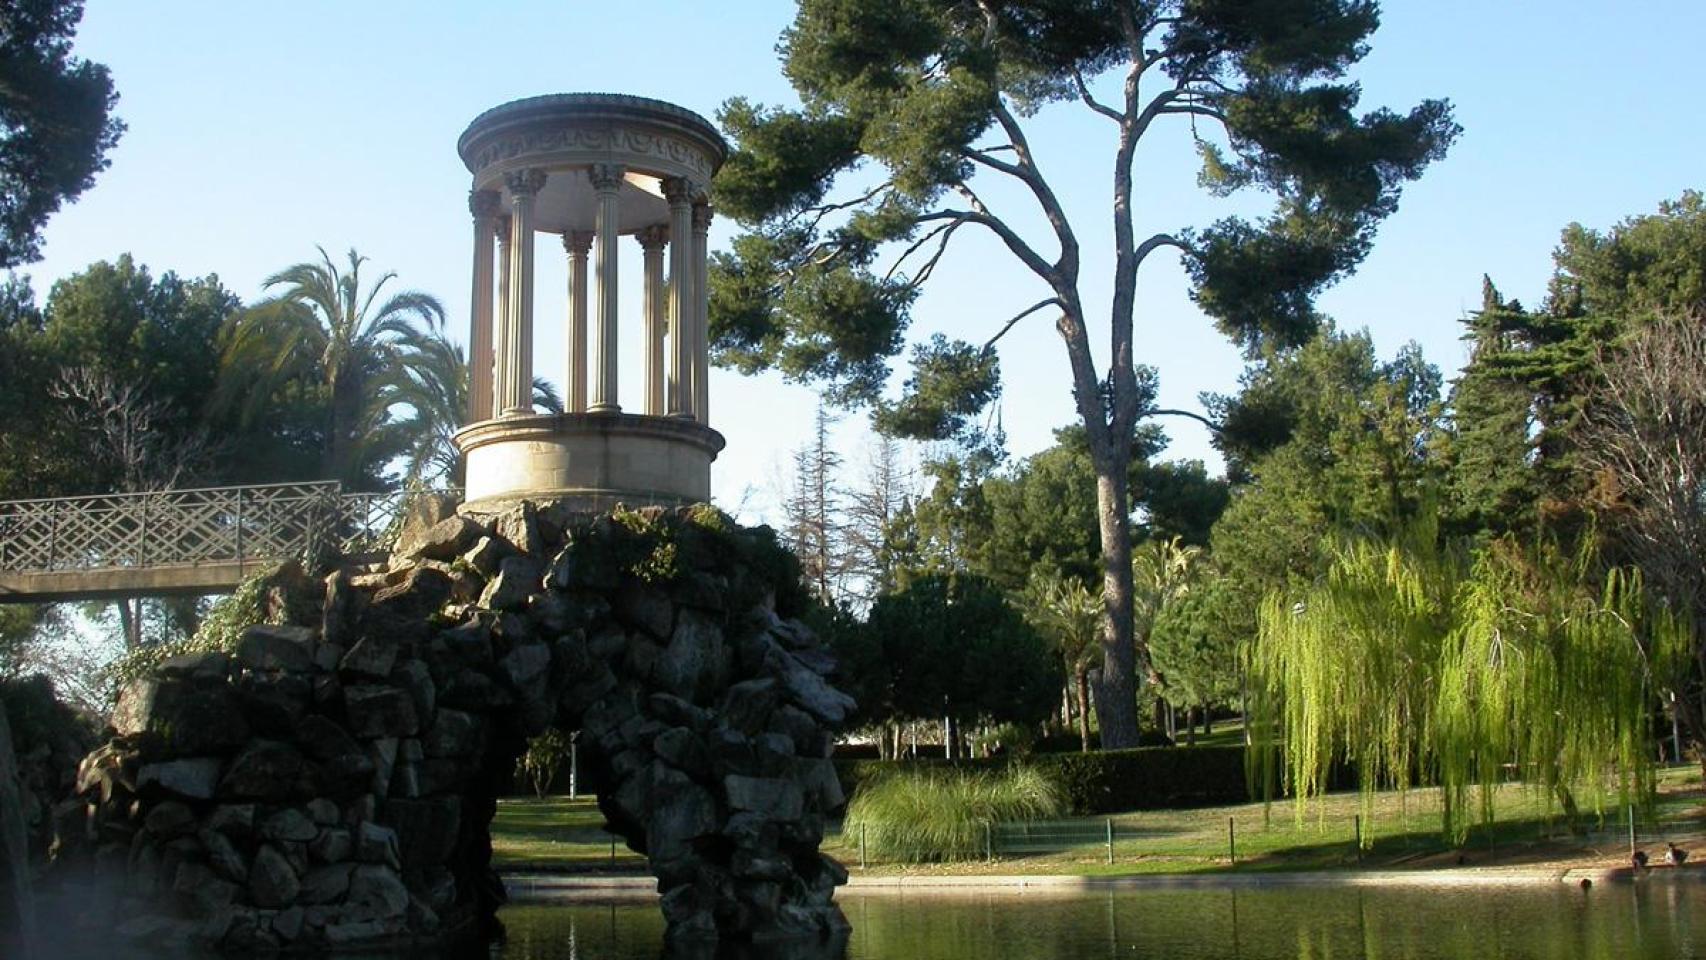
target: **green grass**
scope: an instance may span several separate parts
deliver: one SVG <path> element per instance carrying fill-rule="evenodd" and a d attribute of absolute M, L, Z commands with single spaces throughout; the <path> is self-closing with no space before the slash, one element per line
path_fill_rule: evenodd
<path fill-rule="evenodd" d="M 1000 855 L 996 860 L 920 865 L 879 862 L 867 845 L 868 875 L 897 873 L 1123 875 L 1173 873 L 1423 868 L 1462 866 L 1518 866 L 1546 863 L 1620 864 L 1627 861 L 1627 837 L 1623 811 L 1608 811 L 1604 823 L 1586 815 L 1574 832 L 1532 792 L 1514 785 L 1501 788 L 1493 828 L 1476 828 L 1463 848 L 1454 847 L 1441 836 L 1438 790 L 1424 789 L 1378 795 L 1374 822 L 1363 824 L 1373 843 L 1359 858 L 1354 839 L 1361 798 L 1355 793 L 1329 795 L 1299 823 L 1291 801 L 1181 810 L 1132 812 L 1116 815 L 1115 863 L 1106 864 L 1105 819 L 1079 819 L 1075 835 L 1045 851 Z M 493 825 L 494 863 L 498 868 L 577 871 L 644 870 L 643 860 L 618 841 L 613 865 L 609 838 L 593 800 L 501 800 Z M 1706 806 L 1698 767 L 1672 767 L 1661 774 L 1659 799 L 1652 813 L 1638 824 L 1638 841 L 1651 853 L 1662 850 L 1666 839 L 1697 848 L 1706 836 Z M 857 830 L 832 832 L 824 850 L 857 871 L 860 855 Z M 1229 862 L 1227 820 L 1234 824 L 1238 863 Z"/>
<path fill-rule="evenodd" d="M 644 866 L 644 859 L 628 849 L 620 839 L 615 840 L 613 857 L 612 836 L 603 830 L 604 819 L 592 798 L 549 797 L 544 799 L 500 799 L 491 827 L 494 867 L 507 870 L 616 871 L 630 872 Z"/>
<path fill-rule="evenodd" d="M 1608 811 L 1605 823 L 1585 815 L 1574 831 L 1532 791 L 1510 784 L 1498 792 L 1497 819 L 1490 828 L 1476 827 L 1463 847 L 1454 847 L 1442 836 L 1438 789 L 1379 794 L 1372 822 L 1360 823 L 1373 845 L 1359 854 L 1355 839 L 1362 807 L 1359 793 L 1333 794 L 1306 808 L 1301 822 L 1291 801 L 1180 810 L 1142 811 L 1077 821 L 1076 842 L 1071 837 L 1047 850 L 997 856 L 996 861 L 927 868 L 934 872 L 1098 875 L 1347 869 L 1402 869 L 1466 865 L 1518 865 L 1574 860 L 1622 863 L 1628 855 L 1624 811 Z M 1661 779 L 1661 796 L 1650 816 L 1638 823 L 1638 838 L 1652 853 L 1672 838 L 1699 838 L 1706 830 L 1698 767 L 1667 770 Z M 857 832 L 847 831 L 826 843 L 826 852 L 851 865 L 861 860 Z M 868 873 L 916 872 L 915 865 L 878 862 L 867 845 Z M 1107 864 L 1106 819 L 1115 823 L 1114 863 Z M 1229 839 L 1236 839 L 1237 864 L 1232 863 Z"/>

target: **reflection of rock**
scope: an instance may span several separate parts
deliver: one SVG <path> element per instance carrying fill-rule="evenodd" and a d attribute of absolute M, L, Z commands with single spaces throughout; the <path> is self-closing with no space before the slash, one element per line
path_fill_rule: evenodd
<path fill-rule="evenodd" d="M 838 957 L 844 922 L 830 897 L 846 873 L 816 851 L 824 823 L 843 799 L 828 758 L 832 730 L 853 704 L 826 681 L 834 660 L 791 615 L 791 568 L 766 532 L 738 530 L 706 508 L 590 516 L 526 503 L 497 518 L 452 517 L 428 524 L 384 567 L 339 570 L 326 579 L 320 604 L 303 601 L 300 573 L 289 584 L 294 623 L 247 629 L 235 654 L 179 658 L 128 687 L 115 723 L 121 735 L 85 759 L 65 827 L 94 841 L 96 866 L 115 871 L 146 910 L 121 920 L 137 935 L 206 936 L 236 954 L 416 943 L 489 922 L 502 894 L 490 869 L 489 820 L 524 736 L 556 724 L 581 731 L 582 762 L 601 779 L 600 807 L 657 874 L 675 957 Z M 700 949 L 686 944 L 718 938 L 787 943 L 787 948 Z"/>

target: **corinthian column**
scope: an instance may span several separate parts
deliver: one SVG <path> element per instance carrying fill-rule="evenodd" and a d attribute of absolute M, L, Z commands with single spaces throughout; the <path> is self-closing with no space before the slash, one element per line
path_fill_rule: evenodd
<path fill-rule="evenodd" d="M 493 276 L 494 234 L 500 202 L 499 194 L 490 190 L 476 190 L 469 193 L 469 208 L 473 218 L 474 240 L 470 321 L 470 376 L 466 416 L 469 423 L 486 420 L 492 416 L 494 363 L 493 332 Z"/>
<path fill-rule="evenodd" d="M 669 333 L 671 360 L 668 381 L 668 411 L 670 415 L 691 417 L 693 413 L 692 372 L 693 364 L 689 332 L 694 316 L 693 270 L 691 252 L 693 185 L 684 178 L 666 178 L 661 182 L 669 210 L 670 307 L 669 312 Z"/>
<path fill-rule="evenodd" d="M 588 289 L 587 262 L 594 235 L 586 231 L 569 231 L 563 235 L 564 246 L 568 255 L 569 283 L 568 352 L 569 370 L 566 401 L 570 412 L 583 412 L 587 409 L 588 387 Z"/>
<path fill-rule="evenodd" d="M 692 213 L 693 239 L 692 257 L 693 265 L 693 305 L 694 313 L 692 350 L 693 354 L 693 412 L 699 423 L 708 424 L 708 259 L 707 236 L 712 217 L 710 206 L 703 201 L 695 203 Z"/>
<path fill-rule="evenodd" d="M 506 214 L 498 217 L 497 225 L 498 267 L 497 296 L 497 317 L 494 360 L 494 375 L 490 407 L 493 417 L 503 410 L 510 391 L 508 384 L 511 376 L 509 343 L 514 339 L 514 320 L 511 308 L 511 217 Z"/>
<path fill-rule="evenodd" d="M 502 410 L 503 415 L 524 415 L 532 412 L 532 335 L 534 294 L 533 211 L 535 197 L 546 181 L 545 171 L 529 168 L 505 174 L 505 184 L 510 194 L 511 208 L 510 255 L 512 262 L 510 275 L 511 341 L 507 346 L 509 373 Z"/>
<path fill-rule="evenodd" d="M 597 207 L 595 230 L 599 338 L 598 339 L 593 400 L 589 408 L 593 412 L 619 412 L 617 331 L 618 325 L 618 267 L 619 187 L 623 181 L 624 167 L 613 164 L 594 164 L 590 170 L 590 178 L 596 193 Z"/>
<path fill-rule="evenodd" d="M 664 414 L 665 379 L 664 344 L 667 320 L 667 305 L 664 292 L 663 251 L 668 238 L 668 227 L 654 225 L 640 230 L 636 237 L 643 251 L 644 292 L 645 392 L 644 413 L 658 417 Z"/>

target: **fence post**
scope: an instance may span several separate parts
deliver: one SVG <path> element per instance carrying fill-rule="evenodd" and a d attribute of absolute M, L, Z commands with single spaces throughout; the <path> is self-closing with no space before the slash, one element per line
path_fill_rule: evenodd
<path fill-rule="evenodd" d="M 1114 821 L 1109 817 L 1106 821 L 1106 855 L 1107 863 L 1111 865 L 1114 861 Z"/>
<path fill-rule="evenodd" d="M 1362 861 L 1362 851 L 1363 847 L 1360 814 L 1354 815 L 1355 845 L 1356 860 L 1360 864 Z"/>
<path fill-rule="evenodd" d="M 1232 866 L 1236 866 L 1237 862 L 1236 853 L 1235 833 L 1234 818 L 1228 816 L 1228 832 L 1229 854 L 1230 862 Z"/>
<path fill-rule="evenodd" d="M 860 823 L 859 849 L 860 867 L 862 871 L 868 867 L 867 855 L 866 824 Z"/>
<path fill-rule="evenodd" d="M 616 861 L 616 845 L 617 839 L 615 834 L 610 834 L 610 861 L 613 866 Z"/>
<path fill-rule="evenodd" d="M 1636 845 L 1637 841 L 1636 836 L 1635 817 L 1632 802 L 1627 807 L 1628 812 L 1627 816 L 1628 820 L 1628 839 L 1631 859 L 1636 854 Z"/>
<path fill-rule="evenodd" d="M 993 861 L 994 857 L 993 838 L 993 831 L 992 822 L 986 820 L 984 824 L 985 829 L 986 853 L 986 860 Z"/>
<path fill-rule="evenodd" d="M 138 543 L 136 566 L 145 568 L 148 564 L 148 542 L 150 513 L 149 508 L 152 496 L 144 496 L 141 500 Z"/>

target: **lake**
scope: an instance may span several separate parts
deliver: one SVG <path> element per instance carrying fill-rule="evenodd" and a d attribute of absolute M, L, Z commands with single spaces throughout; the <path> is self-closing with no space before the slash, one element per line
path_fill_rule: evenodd
<path fill-rule="evenodd" d="M 752 956 L 792 960 L 1090 960 L 1096 958 L 1178 960 L 1329 960 L 1334 957 L 1391 960 L 1590 960 L 1669 960 L 1706 956 L 1706 883 L 1655 881 L 1598 885 L 1586 891 L 1571 886 L 1361 889 L 1338 886 L 1307 886 L 934 895 L 846 892 L 839 899 L 854 928 L 844 952 L 795 947 L 754 953 L 709 950 L 664 954 L 662 918 L 653 901 L 512 904 L 500 914 L 508 930 L 508 941 L 491 955 L 506 960 L 639 960 Z"/>

